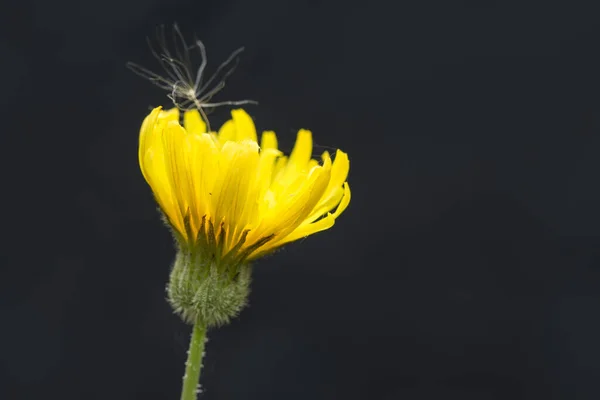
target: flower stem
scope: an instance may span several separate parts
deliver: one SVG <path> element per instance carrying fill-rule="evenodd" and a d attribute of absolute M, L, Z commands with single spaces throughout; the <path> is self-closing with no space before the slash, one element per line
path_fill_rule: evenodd
<path fill-rule="evenodd" d="M 197 391 L 202 365 L 202 359 L 204 352 L 206 337 L 206 325 L 198 320 L 194 325 L 188 352 L 188 358 L 186 362 L 185 374 L 183 378 L 183 385 L 181 397 L 181 400 L 197 400 L 198 389 Z"/>

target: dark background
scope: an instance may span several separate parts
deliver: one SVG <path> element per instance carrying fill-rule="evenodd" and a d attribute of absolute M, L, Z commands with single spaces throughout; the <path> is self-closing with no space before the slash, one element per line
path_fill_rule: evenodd
<path fill-rule="evenodd" d="M 0 48 L 2 120 L 0 156 L 3 237 L 0 258 L 0 399 L 178 399 L 190 330 L 166 304 L 164 289 L 174 252 L 170 235 L 160 222 L 150 190 L 140 174 L 136 155 L 139 126 L 151 105 L 171 105 L 163 92 L 124 68 L 127 60 L 156 68 L 144 40 L 160 24 L 179 23 L 188 38 L 195 32 L 205 43 L 213 70 L 235 47 L 247 46 L 239 67 L 217 100 L 256 99 L 261 105 L 247 107 L 259 129 L 276 129 L 284 149 L 290 150 L 298 127 L 313 130 L 318 152 L 338 146 L 350 154 L 353 200 L 334 228 L 291 245 L 256 264 L 251 304 L 233 324 L 211 332 L 203 376 L 204 399 L 474 399 L 597 399 L 600 395 L 600 77 L 600 21 L 593 1 L 302 1 L 36 1 L 3 2 Z M 217 127 L 229 114 L 220 108 L 211 121 Z"/>

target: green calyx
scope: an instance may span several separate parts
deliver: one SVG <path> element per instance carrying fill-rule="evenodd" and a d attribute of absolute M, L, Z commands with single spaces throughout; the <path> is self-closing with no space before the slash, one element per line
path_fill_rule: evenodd
<path fill-rule="evenodd" d="M 244 247 L 249 230 L 243 231 L 237 243 L 231 248 L 225 251 L 226 232 L 224 222 L 217 226 L 204 215 L 197 230 L 192 230 L 189 213 L 184 216 L 185 235 L 177 231 L 163 212 L 163 220 L 173 233 L 178 250 L 171 272 L 170 279 L 167 289 L 169 302 L 184 321 L 190 324 L 201 323 L 207 327 L 224 325 L 237 316 L 247 303 L 251 273 L 251 268 L 247 260 L 252 253 L 274 237 L 274 235 L 265 237 L 250 246 Z"/>
<path fill-rule="evenodd" d="M 180 246 L 173 265 L 167 290 L 168 294 L 168 299 L 175 311 L 186 323 L 193 324 L 200 320 L 208 327 L 224 325 L 237 316 L 247 303 L 250 282 L 251 268 L 250 264 L 231 264 L 225 263 L 212 257 L 207 257 L 206 253 L 187 250 Z"/>

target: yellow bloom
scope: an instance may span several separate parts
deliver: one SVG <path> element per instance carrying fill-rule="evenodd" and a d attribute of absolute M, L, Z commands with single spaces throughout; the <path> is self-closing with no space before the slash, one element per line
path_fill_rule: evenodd
<path fill-rule="evenodd" d="M 183 116 L 183 127 L 179 122 L 178 109 L 163 111 L 160 107 L 153 110 L 143 122 L 140 134 L 139 161 L 143 175 L 150 186 L 161 209 L 180 240 L 189 248 L 202 247 L 204 253 L 218 260 L 241 262 L 253 260 L 284 244 L 329 228 L 349 204 L 350 190 L 346 180 L 349 169 L 348 155 L 338 149 L 333 162 L 328 152 L 323 152 L 321 164 L 312 158 L 312 136 L 310 131 L 299 130 L 294 148 L 288 158 L 277 149 L 277 139 L 274 132 L 263 132 L 259 146 L 255 126 L 248 114 L 240 109 L 232 111 L 232 119 L 223 124 L 218 133 L 206 133 L 206 127 L 197 110 L 186 111 Z"/>

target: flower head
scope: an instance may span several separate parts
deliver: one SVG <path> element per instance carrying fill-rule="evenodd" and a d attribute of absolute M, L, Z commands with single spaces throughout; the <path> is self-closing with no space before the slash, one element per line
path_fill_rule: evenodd
<path fill-rule="evenodd" d="M 300 130 L 293 150 L 288 158 L 278 149 L 276 134 L 270 131 L 264 132 L 259 146 L 254 122 L 242 109 L 232 110 L 232 119 L 223 124 L 218 133 L 206 132 L 206 126 L 197 110 L 186 111 L 183 115 L 183 126 L 179 123 L 180 115 L 177 109 L 166 111 L 156 107 L 145 119 L 140 132 L 139 161 L 143 175 L 151 188 L 168 224 L 172 227 L 180 248 L 179 261 L 182 265 L 197 265 L 195 278 L 191 278 L 189 267 L 182 267 L 171 279 L 170 296 L 175 308 L 190 319 L 197 316 L 198 308 L 207 305 L 195 297 L 214 269 L 214 280 L 227 276 L 223 288 L 240 275 L 241 266 L 285 244 L 331 227 L 350 202 L 350 190 L 346 180 L 349 169 L 348 155 L 338 149 L 333 162 L 328 152 L 323 152 L 321 163 L 312 158 L 312 136 L 310 131 Z M 188 291 L 190 279 L 195 280 L 199 285 Z M 206 319 L 216 319 L 207 311 L 201 311 Z M 177 270 L 177 260 L 173 270 Z"/>
<path fill-rule="evenodd" d="M 322 164 L 311 158 L 312 148 L 311 131 L 299 130 L 294 149 L 288 159 L 277 148 L 277 140 L 274 132 L 264 132 L 259 147 L 254 122 L 242 109 L 232 111 L 232 118 L 223 125 L 218 133 L 205 133 L 205 126 L 196 110 L 187 111 L 183 116 L 184 126 L 179 125 L 178 110 L 163 111 L 158 107 L 144 120 L 140 136 L 139 159 L 142 171 L 169 223 L 185 243 L 192 248 L 197 242 L 209 246 L 212 239 L 216 257 L 222 258 L 233 252 L 250 261 L 284 244 L 331 227 L 350 202 L 350 191 L 346 179 L 350 167 L 346 153 L 338 150 L 333 163 L 328 152 L 322 154 Z"/>

